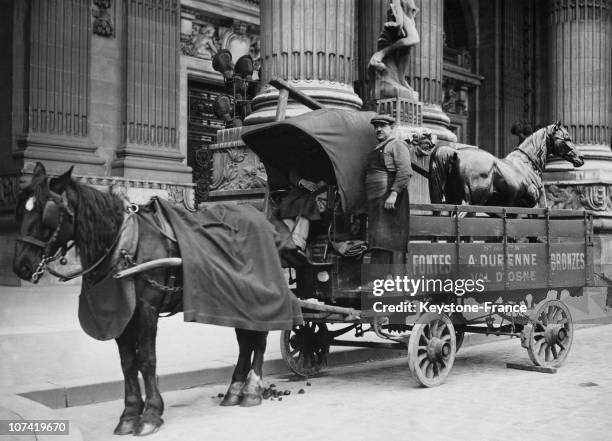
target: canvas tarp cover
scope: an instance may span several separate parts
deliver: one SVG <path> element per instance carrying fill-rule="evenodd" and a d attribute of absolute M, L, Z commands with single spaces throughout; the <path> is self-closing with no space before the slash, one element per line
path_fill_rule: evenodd
<path fill-rule="evenodd" d="M 287 330 L 303 322 L 299 301 L 290 290 L 281 267 L 280 259 L 275 243 L 275 229 L 256 208 L 248 204 L 240 205 L 233 203 L 214 204 L 192 213 L 159 198 L 162 211 L 174 230 L 183 262 L 183 311 L 185 320 L 258 331 Z"/>
<path fill-rule="evenodd" d="M 377 143 L 373 127 L 369 122 L 376 113 L 333 109 L 321 109 L 248 131 L 242 137 L 245 143 L 260 157 L 266 168 L 268 176 L 268 184 L 271 190 L 286 188 L 288 184 L 287 177 L 290 169 L 322 149 L 333 167 L 343 207 L 347 212 L 366 212 L 365 202 L 364 171 L 368 153 Z"/>

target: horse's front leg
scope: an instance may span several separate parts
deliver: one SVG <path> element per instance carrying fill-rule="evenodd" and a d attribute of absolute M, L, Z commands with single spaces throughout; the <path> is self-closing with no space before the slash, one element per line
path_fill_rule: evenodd
<path fill-rule="evenodd" d="M 134 329 L 134 319 L 132 319 L 120 337 L 116 339 L 119 351 L 124 379 L 124 384 L 125 396 L 124 401 L 125 407 L 119 422 L 114 431 L 115 435 L 123 435 L 132 434 L 136 429 L 138 425 L 140 415 L 144 407 L 138 380 L 138 366 L 136 356 L 136 350 L 137 346 L 136 341 L 137 335 Z"/>
<path fill-rule="evenodd" d="M 140 419 L 140 423 L 135 433 L 140 436 L 150 434 L 156 432 L 163 423 L 161 416 L 163 414 L 164 406 L 162 398 L 157 385 L 156 368 L 156 343 L 157 325 L 159 310 L 155 307 L 145 301 L 139 301 L 135 315 L 136 315 L 138 330 L 138 347 L 137 356 L 138 366 L 142 375 L 146 394 L 144 405 L 144 409 Z"/>
<path fill-rule="evenodd" d="M 267 342 L 267 338 L 268 332 L 258 331 L 241 331 L 247 334 L 247 337 L 253 350 L 253 358 L 245 385 L 242 392 L 243 396 L 241 403 L 242 407 L 261 405 L 264 388 L 262 377 L 263 360 Z"/>
<path fill-rule="evenodd" d="M 239 356 L 232 376 L 231 383 L 220 405 L 225 406 L 233 406 L 241 403 L 243 396 L 243 388 L 250 368 L 253 349 L 248 337 L 248 332 L 241 329 L 235 329 L 236 336 L 239 348 Z"/>

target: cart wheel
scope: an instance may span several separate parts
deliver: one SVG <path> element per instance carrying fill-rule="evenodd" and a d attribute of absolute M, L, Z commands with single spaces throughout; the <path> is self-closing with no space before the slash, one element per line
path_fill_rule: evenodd
<path fill-rule="evenodd" d="M 569 353 L 573 339 L 573 324 L 570 312 L 567 306 L 562 302 L 558 300 L 546 300 L 537 307 L 532 315 L 533 320 L 531 324 L 525 326 L 523 333 L 529 356 L 532 361 L 535 365 L 547 367 L 557 367 L 561 365 Z"/>
<path fill-rule="evenodd" d="M 281 334 L 281 354 L 291 371 L 301 376 L 307 377 L 315 375 L 327 364 L 327 356 L 329 352 L 328 330 L 325 323 L 305 322 L 305 324 L 296 326 L 289 331 L 283 331 Z"/>
<path fill-rule="evenodd" d="M 456 353 L 456 336 L 453 324 L 447 315 L 430 312 L 419 317 L 414 326 L 408 344 L 408 357 L 409 367 L 414 379 L 420 384 L 427 387 L 433 387 L 442 384 L 452 368 Z"/>

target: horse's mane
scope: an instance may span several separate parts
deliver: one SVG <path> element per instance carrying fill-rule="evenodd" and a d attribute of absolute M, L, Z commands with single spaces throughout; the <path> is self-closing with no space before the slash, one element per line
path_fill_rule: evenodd
<path fill-rule="evenodd" d="M 103 255 L 112 244 L 116 237 L 122 224 L 124 208 L 122 200 L 114 194 L 102 192 L 86 185 L 74 182 L 77 195 L 78 208 L 75 214 L 75 243 L 78 249 L 84 267 L 92 264 Z"/>
<path fill-rule="evenodd" d="M 520 150 L 526 153 L 532 153 L 534 156 L 537 155 L 537 161 L 542 171 L 545 167 L 547 152 L 547 137 L 549 136 L 550 126 L 546 126 L 537 130 L 530 135 L 512 152 L 508 156 L 519 154 L 519 149 Z"/>
<path fill-rule="evenodd" d="M 531 147 L 536 149 L 544 143 L 545 145 L 546 138 L 549 134 L 549 126 L 545 126 L 535 131 L 524 140 L 519 146 L 521 148 L 527 150 Z"/>

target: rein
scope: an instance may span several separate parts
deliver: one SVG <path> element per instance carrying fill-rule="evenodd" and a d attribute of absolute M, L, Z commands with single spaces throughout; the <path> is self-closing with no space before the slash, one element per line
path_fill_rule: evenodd
<path fill-rule="evenodd" d="M 536 171 L 537 171 L 541 174 L 543 171 L 543 167 L 539 164 L 526 152 L 520 147 L 519 146 L 516 150 L 522 153 L 530 162 Z"/>

